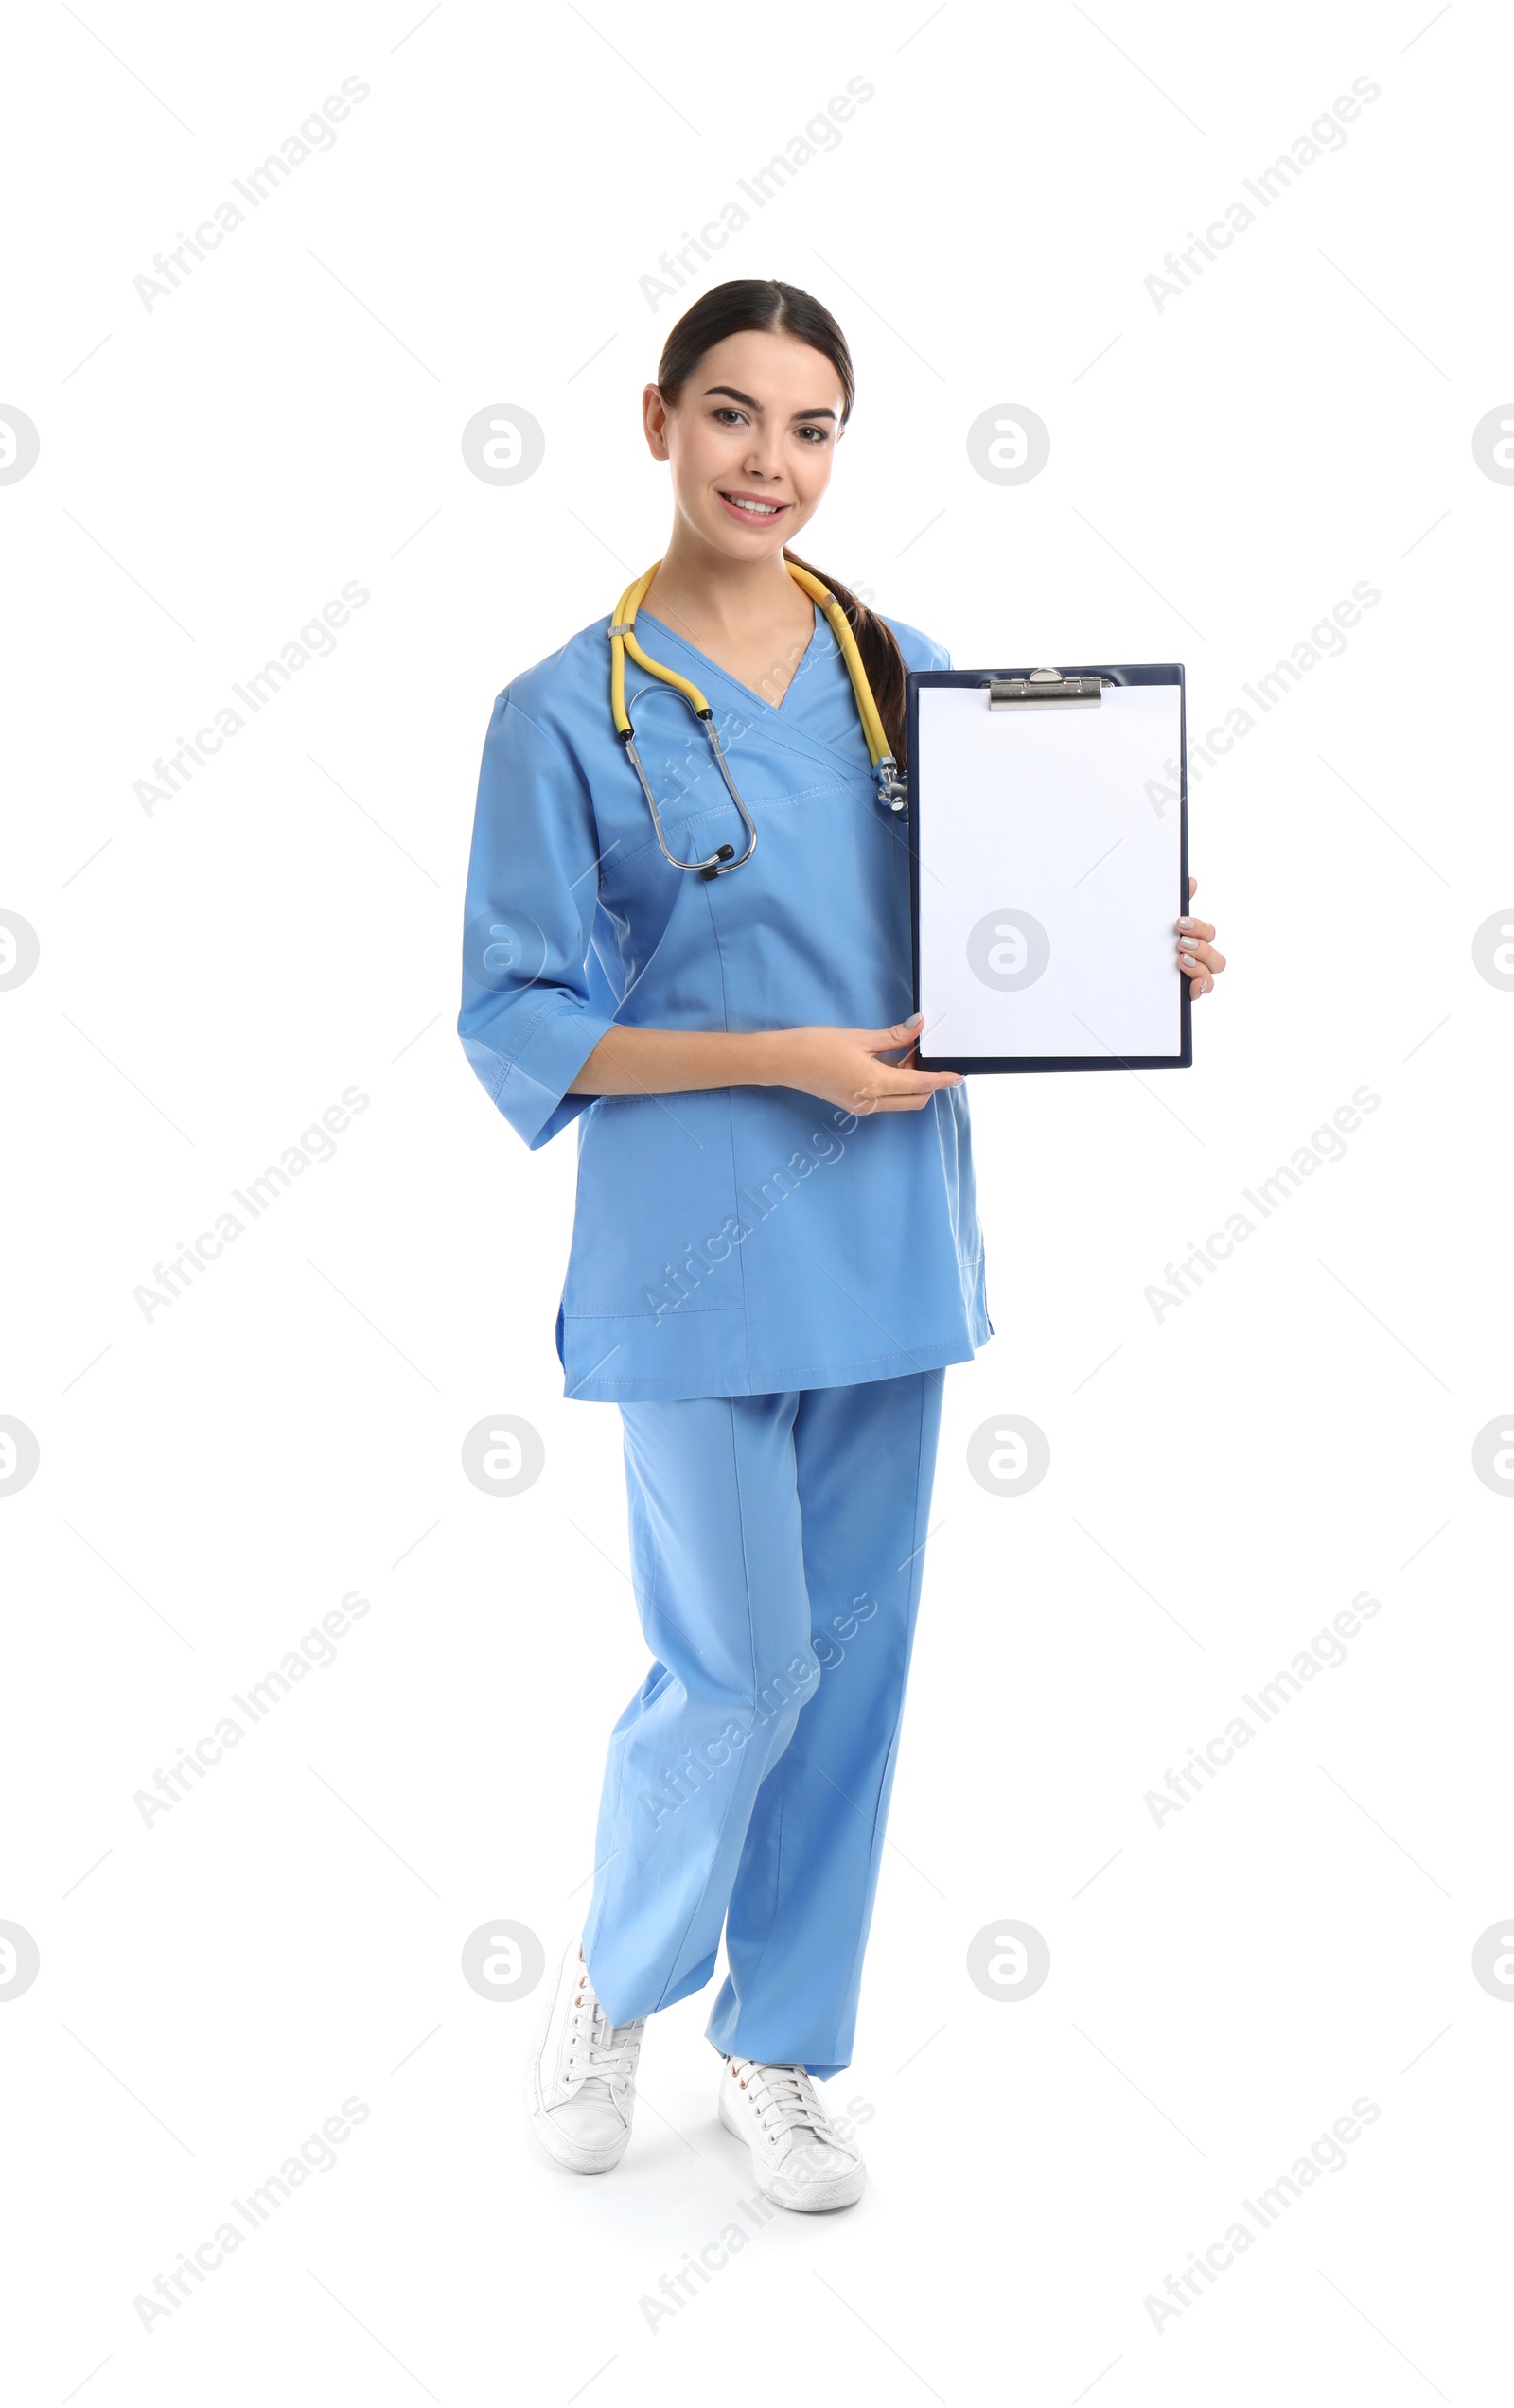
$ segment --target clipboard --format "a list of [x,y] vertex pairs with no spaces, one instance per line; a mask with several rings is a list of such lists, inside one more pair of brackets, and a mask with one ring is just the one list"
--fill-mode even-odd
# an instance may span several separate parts
[[924,1069],[1000,1073],[1185,1068],[1192,1066],[1189,982],[1177,968],[1175,921],[1188,910],[1185,671],[1179,663],[908,673],[907,708],[914,1009],[925,1015],[916,1057]]

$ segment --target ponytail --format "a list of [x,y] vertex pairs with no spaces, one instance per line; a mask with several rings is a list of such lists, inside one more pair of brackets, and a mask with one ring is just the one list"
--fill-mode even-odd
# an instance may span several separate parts
[[[842,427],[848,421],[854,397],[854,376],[849,347],[837,322],[824,306],[804,290],[778,280],[734,279],[717,286],[695,302],[669,331],[659,365],[658,389],[670,406],[703,355],[727,337],[745,331],[781,331],[822,353],[836,371],[843,392]],[[783,548],[783,557],[819,578],[837,600],[851,628],[896,764],[905,770],[906,666],[897,642],[885,621],[835,578]]]
[[901,773],[906,769],[905,745],[906,667],[898,642],[888,624],[836,578],[784,548],[783,557],[819,579],[837,600],[852,630],[892,756]]

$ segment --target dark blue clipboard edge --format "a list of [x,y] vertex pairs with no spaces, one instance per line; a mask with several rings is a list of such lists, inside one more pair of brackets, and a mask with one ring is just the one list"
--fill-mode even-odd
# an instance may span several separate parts
[[[927,1055],[917,1050],[915,1058],[921,1069],[968,1074],[1188,1068],[1192,1066],[1191,1001],[1188,979],[1174,967],[1173,975],[1181,980],[1181,1051],[1171,1055],[1123,1057],[1108,1054],[1090,1057],[1006,1057]],[[1029,667],[907,673],[907,733],[911,911],[912,1010],[920,1010],[920,898],[918,750],[918,694],[923,688],[984,687],[990,680],[1030,677]],[[1100,675],[1121,686],[1177,684],[1180,703],[1180,899],[1175,919],[1189,910],[1185,670],[1183,663],[1057,664],[1065,677]]]

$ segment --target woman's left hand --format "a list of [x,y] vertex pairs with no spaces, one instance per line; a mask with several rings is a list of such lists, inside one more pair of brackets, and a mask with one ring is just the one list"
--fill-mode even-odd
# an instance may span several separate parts
[[[1191,916],[1185,916],[1176,923],[1178,940],[1178,967],[1189,979],[1189,996],[1196,999],[1212,989],[1215,976],[1226,967],[1226,958],[1215,949],[1212,941],[1216,932],[1213,925]],[[1188,881],[1189,898],[1196,892],[1197,883],[1191,876]]]

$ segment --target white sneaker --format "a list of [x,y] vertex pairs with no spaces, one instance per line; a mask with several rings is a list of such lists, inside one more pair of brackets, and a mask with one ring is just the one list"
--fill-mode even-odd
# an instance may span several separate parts
[[718,2115],[725,2128],[750,2147],[759,2191],[781,2206],[801,2212],[825,2211],[855,2204],[866,2183],[866,2167],[856,2144],[839,2139],[802,2066],[765,2065],[731,2057],[719,2080]]
[[644,2019],[617,2028],[610,2025],[592,1987],[578,1941],[566,1945],[528,2065],[526,2086],[528,2111],[537,2138],[558,2163],[580,2173],[600,2173],[615,2167],[629,2140],[635,2096],[635,2075]]

